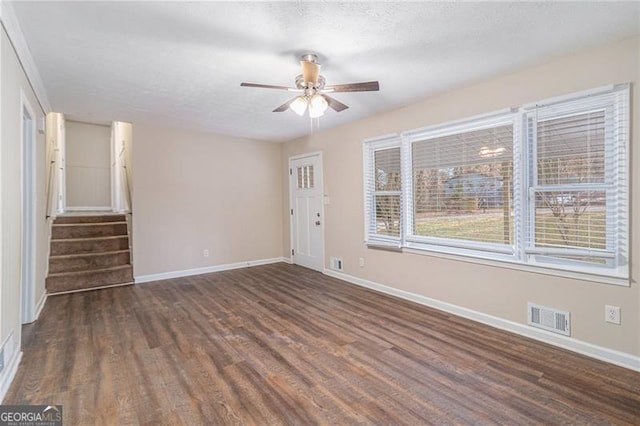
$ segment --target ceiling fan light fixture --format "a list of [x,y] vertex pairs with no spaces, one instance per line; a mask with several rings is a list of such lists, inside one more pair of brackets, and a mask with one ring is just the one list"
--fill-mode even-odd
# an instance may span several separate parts
[[322,95],[318,94],[314,94],[310,99],[309,104],[309,116],[312,118],[316,118],[322,116],[328,108],[328,103],[326,99]]
[[307,108],[308,102],[307,98],[304,96],[298,96],[290,105],[290,109],[300,116],[303,116]]
[[301,73],[295,77],[295,87],[241,82],[241,86],[258,88],[282,90],[299,93],[299,96],[291,98],[272,111],[281,113],[290,109],[300,116],[304,116],[307,110],[311,118],[321,117],[329,107],[338,113],[345,110],[349,107],[325,93],[352,92],[364,92],[379,91],[379,82],[373,81],[325,86],[325,77],[320,74],[321,66],[318,62],[318,57],[314,54],[306,54],[301,57]]

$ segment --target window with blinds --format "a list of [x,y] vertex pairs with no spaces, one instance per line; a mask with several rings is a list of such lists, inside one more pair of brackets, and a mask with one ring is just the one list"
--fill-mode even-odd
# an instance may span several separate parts
[[432,136],[429,132],[412,136],[411,146],[413,191],[411,238],[446,239],[448,244],[455,245],[457,241],[468,243],[473,242],[512,246],[514,241],[513,168],[513,117],[506,117],[506,121],[498,124],[479,122],[467,123],[464,128],[442,136]]
[[629,272],[628,250],[629,238],[629,85],[619,85],[512,109],[507,112],[410,131],[364,143],[366,238],[368,243],[391,243],[402,248],[410,248],[546,268],[548,273],[566,271],[600,276],[613,283],[628,282]]
[[608,93],[534,107],[525,113],[530,189],[529,203],[530,219],[525,252],[538,262],[565,262],[614,268],[627,268],[628,197],[627,142],[628,116],[626,95],[619,90]]
[[368,235],[368,241],[372,243],[394,243],[400,240],[402,225],[402,185],[400,140],[395,137],[379,140],[370,143],[366,158],[368,165],[366,169],[367,201],[366,199],[368,215],[367,221]]

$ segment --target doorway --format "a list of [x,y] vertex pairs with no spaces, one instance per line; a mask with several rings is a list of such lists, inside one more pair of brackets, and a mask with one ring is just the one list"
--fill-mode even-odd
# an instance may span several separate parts
[[324,237],[323,184],[322,161],[321,153],[313,153],[289,158],[290,192],[291,242],[291,258],[293,263],[315,270],[323,271],[324,265]]
[[35,308],[34,296],[35,290],[35,203],[36,196],[35,185],[35,115],[26,100],[23,99],[21,112],[22,118],[21,134],[22,156],[22,194],[21,198],[22,210],[22,226],[21,299],[21,319],[23,324],[29,323],[34,320]]

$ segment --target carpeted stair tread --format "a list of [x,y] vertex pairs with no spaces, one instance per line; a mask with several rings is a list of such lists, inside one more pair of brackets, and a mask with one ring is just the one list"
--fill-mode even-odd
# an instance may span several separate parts
[[88,223],[111,222],[119,222],[126,221],[125,215],[117,214],[109,214],[105,215],[69,215],[67,216],[63,215],[59,216],[55,219],[54,224],[71,224]]
[[51,239],[51,256],[78,254],[115,251],[120,250],[124,250],[129,248],[129,240],[127,235],[120,235],[116,236],[66,239]]
[[127,222],[107,222],[105,223],[92,223],[70,224],[53,224],[52,229],[52,239],[62,239],[85,238],[106,236],[125,235],[127,234]]
[[82,227],[97,226],[101,226],[120,225],[125,224],[128,222],[120,220],[122,221],[114,222],[103,222],[81,223],[55,223],[54,222],[53,227],[68,228],[74,226]]
[[49,274],[49,277],[70,276],[80,276],[83,274],[93,274],[97,273],[114,271],[131,269],[132,265],[120,265],[120,266],[91,270],[78,271],[72,272],[66,272]]
[[50,256],[49,269],[50,274],[88,270],[104,269],[110,267],[126,265],[130,263],[130,250],[117,250],[112,251],[72,254],[58,255]]
[[108,251],[97,253],[84,253],[72,254],[58,255],[54,255],[49,258],[53,259],[62,259],[66,258],[85,257],[105,255],[124,253],[129,253],[129,249],[123,249],[125,250],[120,250]]
[[113,285],[133,283],[132,265],[125,265],[101,269],[86,271],[81,271],[49,274],[46,280],[46,286],[49,293],[55,293],[82,290]]
[[128,238],[128,235],[116,235],[112,236],[103,236],[93,237],[71,238],[67,238],[51,239],[52,242],[78,242],[89,241],[108,240]]

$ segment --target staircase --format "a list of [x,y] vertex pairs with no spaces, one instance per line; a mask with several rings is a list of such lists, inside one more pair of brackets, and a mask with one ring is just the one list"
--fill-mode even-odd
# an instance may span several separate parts
[[110,214],[108,215],[63,215],[56,218],[52,226],[51,247],[49,263],[49,274],[46,280],[46,287],[49,294],[74,292],[133,283],[133,278],[126,219],[124,215]]

